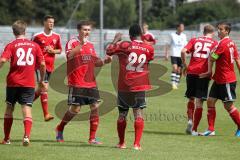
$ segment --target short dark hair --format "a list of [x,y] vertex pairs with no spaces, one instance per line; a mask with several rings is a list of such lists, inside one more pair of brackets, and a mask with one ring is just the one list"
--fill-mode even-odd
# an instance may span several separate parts
[[44,15],[44,21],[47,21],[49,19],[55,19],[54,16],[50,15],[46,15],[45,17]]
[[209,33],[213,33],[215,29],[214,26],[213,26],[209,24],[208,24],[204,26],[204,29],[203,34],[205,35]]
[[21,20],[18,20],[14,22],[12,26],[12,29],[15,36],[22,35],[26,34],[25,33],[25,32],[27,25],[25,21]]
[[89,20],[83,20],[81,21],[77,24],[77,28],[78,30],[82,28],[82,26],[86,26],[85,25],[93,27],[91,26],[93,26],[93,22]]
[[142,29],[140,25],[138,24],[135,24],[131,25],[129,29],[129,33],[130,37],[134,37],[141,36],[143,32],[142,33]]
[[230,34],[231,30],[231,23],[225,22],[221,22],[217,24],[217,26],[222,25],[223,25],[225,30],[229,32],[227,33]]

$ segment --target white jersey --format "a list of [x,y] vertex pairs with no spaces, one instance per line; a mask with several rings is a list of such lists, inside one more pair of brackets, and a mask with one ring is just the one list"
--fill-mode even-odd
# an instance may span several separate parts
[[181,51],[187,43],[187,38],[185,34],[183,33],[180,34],[180,35],[175,32],[176,33],[171,33],[170,37],[171,39],[170,46],[171,44],[171,52],[170,56],[177,57],[181,57]]

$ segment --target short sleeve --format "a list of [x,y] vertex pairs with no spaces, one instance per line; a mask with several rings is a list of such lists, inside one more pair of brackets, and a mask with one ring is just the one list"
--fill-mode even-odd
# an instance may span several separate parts
[[127,51],[130,45],[130,42],[128,41],[124,41],[119,43],[113,44],[109,44],[107,48],[106,53],[107,55],[111,56],[115,54],[119,54],[118,53]]
[[215,54],[220,55],[223,53],[224,53],[224,45],[223,47],[222,43],[219,43],[217,46],[216,50],[214,52]]
[[187,48],[187,52],[188,54],[193,52],[194,48],[194,44],[195,40],[194,38],[190,40],[184,47],[186,50]]
[[69,40],[66,44],[65,49],[66,54],[68,54],[74,47],[75,49],[74,42],[77,40],[74,39]]

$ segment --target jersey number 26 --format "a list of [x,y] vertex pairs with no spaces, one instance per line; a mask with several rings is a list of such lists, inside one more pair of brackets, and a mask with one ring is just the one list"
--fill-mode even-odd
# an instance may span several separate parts
[[18,48],[16,52],[16,54],[18,58],[17,65],[20,66],[33,65],[34,59],[34,58],[31,52],[32,50],[32,48],[28,48],[27,52],[27,54],[23,48]]

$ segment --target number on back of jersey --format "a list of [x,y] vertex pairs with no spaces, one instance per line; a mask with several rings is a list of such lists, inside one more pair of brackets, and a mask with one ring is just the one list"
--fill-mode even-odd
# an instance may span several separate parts
[[[146,61],[146,56],[145,54],[141,54],[138,56],[135,52],[131,52],[129,55],[128,60],[129,63],[128,64],[126,67],[126,70],[131,71],[142,72],[143,70],[143,66]],[[136,64],[137,62],[137,66],[135,68],[134,64]]]

